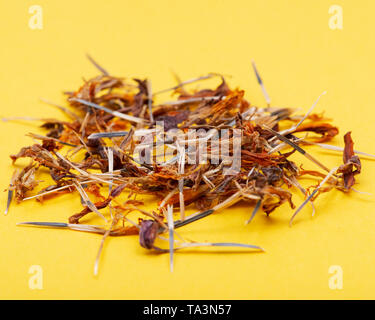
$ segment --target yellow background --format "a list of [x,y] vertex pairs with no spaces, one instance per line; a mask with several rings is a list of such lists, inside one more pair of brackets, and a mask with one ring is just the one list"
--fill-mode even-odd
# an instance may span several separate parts
[[[97,71],[84,56],[89,53],[114,75],[133,77],[150,77],[155,91],[175,84],[170,69],[176,71],[183,80],[211,72],[233,75],[230,84],[244,88],[248,98],[254,105],[265,106],[264,100],[250,65],[251,59],[255,60],[275,106],[300,108],[306,112],[321,91],[328,90],[315,111],[324,111],[340,127],[340,134],[333,143],[343,146],[342,135],[351,129],[356,149],[375,154],[374,129],[375,118],[374,97],[375,54],[374,33],[375,1],[251,1],[192,0],[188,1],[44,1],[1,1],[0,10],[0,116],[62,117],[59,111],[39,101],[39,96],[63,104],[62,90],[77,90],[83,79],[96,75]],[[334,191],[316,200],[317,215],[311,218],[311,206],[306,206],[291,229],[287,224],[292,210],[285,204],[268,218],[263,214],[258,214],[250,225],[244,226],[253,208],[240,204],[180,230],[182,235],[198,241],[234,241],[256,244],[265,248],[267,253],[222,253],[209,249],[178,252],[175,257],[175,271],[170,274],[167,255],[155,255],[138,246],[138,237],[109,238],[105,246],[98,277],[93,277],[93,265],[101,237],[97,235],[61,230],[15,227],[18,221],[66,221],[68,216],[80,210],[78,196],[65,195],[43,205],[34,201],[12,206],[7,216],[0,215],[0,298],[30,298],[181,299],[310,299],[375,298],[374,252],[375,236],[374,197],[355,193],[346,194]],[[24,135],[30,131],[42,133],[34,122],[1,122],[0,187],[6,189],[13,170],[9,156],[33,141]],[[363,160],[363,172],[358,178],[357,189],[375,194],[375,161]],[[35,4],[43,6],[44,30],[30,30],[28,7]],[[330,30],[328,9],[333,3],[343,7],[344,30]],[[28,285],[30,265],[41,265],[44,273],[43,290],[31,290]],[[330,265],[340,265],[343,270],[343,290],[331,290],[328,285]],[[342,154],[312,148],[311,152],[330,167],[341,164]],[[0,204],[5,210],[6,192],[1,192]],[[297,192],[294,198],[297,206],[304,200]],[[308,162],[305,167],[314,168]]]

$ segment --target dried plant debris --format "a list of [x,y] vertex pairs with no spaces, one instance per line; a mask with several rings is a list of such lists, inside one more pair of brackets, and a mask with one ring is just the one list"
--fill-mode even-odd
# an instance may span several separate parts
[[[243,89],[231,89],[222,74],[212,74],[181,82],[174,87],[152,92],[157,85],[148,79],[128,79],[112,76],[89,56],[90,60],[102,74],[87,81],[76,91],[66,93],[68,108],[43,101],[58,107],[67,116],[63,119],[22,118],[41,121],[45,134],[28,134],[35,142],[11,156],[13,163],[22,158],[30,158],[30,163],[13,174],[8,190],[6,214],[13,198],[18,202],[34,199],[46,202],[61,194],[74,193],[80,197],[83,209],[67,217],[68,222],[25,222],[20,225],[60,228],[103,234],[94,268],[96,274],[105,239],[109,236],[139,235],[139,244],[146,249],[170,253],[170,267],[173,271],[173,253],[177,250],[199,246],[232,246],[260,251],[264,249],[254,245],[235,243],[199,243],[183,239],[177,232],[181,228],[241,201],[249,205],[247,224],[262,212],[269,215],[286,202],[293,210],[292,192],[301,191],[306,200],[292,215],[290,224],[307,202],[312,204],[320,194],[335,189],[349,193],[355,182],[355,176],[362,172],[359,156],[370,157],[374,155],[354,151],[350,131],[344,135],[345,148],[321,143],[332,140],[340,131],[320,114],[312,113],[320,97],[315,102],[305,115],[297,115],[291,108],[277,108],[270,105],[271,100],[253,62],[253,67],[267,104],[264,108],[255,106],[245,99]],[[305,149],[312,145],[343,153],[343,163],[332,170]],[[215,89],[192,90],[191,85],[214,77],[220,81]],[[145,210],[141,195],[150,195],[159,201],[153,210]],[[50,174],[50,183],[37,192],[36,187],[42,183],[36,179],[44,171]],[[317,180],[317,184],[306,189],[298,181],[306,175]],[[101,226],[81,223],[84,217],[87,222],[95,214],[107,223]],[[304,156],[305,162],[297,163],[290,159],[296,151]],[[162,94],[169,92],[176,98],[166,102],[160,102]],[[184,212],[195,207],[198,211],[190,216]],[[129,219],[129,213],[137,213],[138,221]],[[311,170],[302,169],[311,165]]]

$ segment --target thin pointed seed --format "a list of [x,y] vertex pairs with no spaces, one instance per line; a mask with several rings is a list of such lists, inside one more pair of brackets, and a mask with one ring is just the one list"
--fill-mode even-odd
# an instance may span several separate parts
[[327,181],[334,173],[337,169],[337,167],[331,169],[324,179],[321,182],[318,186],[306,199],[299,207],[295,212],[291,218],[289,224],[291,226],[293,221],[296,216],[302,209],[313,197],[318,191]]
[[97,255],[95,260],[94,267],[94,276],[97,276],[98,274],[99,266],[99,262],[102,250],[103,250],[104,242],[106,238],[110,231],[111,230],[107,230],[105,234],[103,236],[101,240]]
[[214,211],[212,208],[201,213],[194,215],[190,218],[188,217],[183,221],[179,220],[174,222],[174,228],[178,228],[186,225],[193,222],[205,217],[213,213]]
[[[304,122],[313,110],[319,101],[322,95],[324,95],[328,92],[326,91],[322,92],[313,104],[308,111],[297,124],[287,129],[283,130],[279,132],[281,135],[285,135],[294,131]],[[274,137],[269,141],[273,141],[275,137]]]
[[215,187],[215,185],[209,180],[205,174],[203,174],[202,177],[205,183],[212,189],[216,188]]
[[113,227],[116,222],[116,220],[113,220],[110,227],[106,230],[101,240],[101,241],[96,258],[94,265],[94,275],[97,276],[98,274],[100,257],[104,246],[104,243],[106,239],[110,233]]
[[265,250],[261,247],[254,245],[239,243],[233,243],[219,242],[217,243],[185,243],[181,244],[181,246],[176,248],[176,250],[191,247],[203,247],[207,246],[226,247],[240,247],[254,249],[259,250],[264,252]]
[[70,161],[63,157],[58,151],[54,152],[56,156],[57,156],[62,160],[68,164],[74,169],[76,170],[81,174],[92,179],[94,179],[103,183],[108,184],[108,181],[101,179],[94,174],[91,174],[79,168]]
[[327,172],[329,172],[329,169],[320,162],[310,154],[306,152],[304,155],[306,156],[304,157],[306,157],[317,165],[319,166]]
[[259,74],[254,61],[252,61],[252,66],[257,79],[258,83],[261,87],[264,97],[268,105],[270,105],[271,100],[266,90],[262,80]]
[[136,223],[130,219],[125,216],[122,217],[129,222],[134,226],[139,229],[140,229],[140,226]]
[[109,76],[108,75],[110,74],[102,67],[88,54],[86,54],[86,56],[90,61],[99,71],[103,73],[103,75]]
[[358,193],[361,194],[372,196],[374,196],[374,194],[372,193],[362,191],[354,189],[352,186],[350,189],[353,190],[353,191]]
[[152,124],[154,121],[154,119],[152,111],[152,85],[150,80],[147,81],[148,101],[148,105],[150,121]]
[[246,221],[246,224],[249,224],[253,219],[260,208],[261,204],[261,200],[258,200],[254,209],[253,209],[251,217]]
[[125,147],[127,145],[134,134],[134,129],[132,126],[128,133],[121,142],[119,146],[119,147],[122,151]]
[[88,139],[108,138],[119,137],[126,136],[129,132],[127,131],[117,131],[113,132],[104,132],[94,133],[88,136]]
[[25,226],[23,225],[37,226],[46,227],[61,228],[69,228],[69,226],[67,223],[53,222],[22,222],[15,225],[20,226]]
[[[21,199],[23,200],[21,201],[26,201],[31,199],[45,196],[45,195],[60,191],[71,187],[74,187],[74,184],[69,184],[71,185],[67,185],[60,187],[56,188],[52,190],[37,194],[36,195]],[[89,180],[80,182],[78,183],[83,184],[94,182],[95,182],[95,180]]]
[[80,194],[85,203],[86,203],[87,207],[91,209],[91,211],[95,212],[100,217],[107,222],[107,220],[98,210],[93,202],[91,202],[91,201],[86,193],[80,184],[76,183],[74,183],[75,186],[77,190]]
[[[113,175],[114,166],[113,149],[110,147],[108,147],[108,173],[111,175]],[[112,190],[113,180],[113,179],[111,179],[109,185],[109,196]]]
[[173,211],[173,205],[168,205],[167,214],[167,218],[169,233],[169,243],[170,263],[170,271],[173,272],[173,262],[174,242],[174,230]]
[[144,123],[144,121],[143,119],[128,115],[121,113],[117,111],[112,111],[112,110],[94,103],[82,99],[76,98],[72,98],[68,99],[71,101],[75,101],[85,105],[91,107],[101,110],[120,118],[133,122],[140,123]]
[[[289,181],[292,185],[298,188],[304,196],[307,196],[307,192],[306,191],[300,184],[296,178],[294,177],[290,179],[286,177],[284,178]],[[312,216],[316,215],[315,214],[315,207],[313,201],[310,201],[310,203],[312,207]]]
[[106,218],[99,212],[94,203],[89,200],[85,200],[86,205],[94,212],[98,214],[104,221],[108,222]]
[[231,246],[238,247],[242,247],[256,249],[263,251],[264,251],[264,249],[258,246],[254,245],[238,243],[212,243],[212,246],[216,246],[231,247]]
[[161,202],[159,206],[159,209],[163,208],[166,202],[176,193],[178,189],[176,188],[174,189],[167,194]]
[[[113,149],[110,147],[108,147],[108,172],[113,175],[114,160],[113,157]],[[113,183],[113,179],[111,179],[109,185],[109,192],[108,196],[110,196],[112,191]],[[109,209],[112,220],[113,219],[111,203],[110,201],[109,205]]]
[[[229,206],[239,201],[242,197],[241,191],[240,190],[238,191],[232,195],[222,202],[213,207],[213,211],[217,211],[224,208]],[[260,196],[247,194],[246,197],[249,198],[256,200],[258,200],[261,198],[259,197]]]
[[162,105],[179,105],[188,103],[203,102],[208,101],[212,101],[221,100],[226,98],[226,96],[209,96],[207,97],[199,97],[187,99],[173,101],[169,101],[159,104]]
[[25,135],[35,139],[44,140],[52,140],[57,142],[61,144],[73,147],[77,147],[78,145],[73,144],[66,142],[63,141],[52,137],[49,137],[37,134],[31,133],[29,133]]
[[86,111],[88,112],[86,112],[80,127],[79,132],[81,132],[81,139],[83,139],[86,134],[86,127],[89,119],[90,113],[90,112]]
[[286,143],[292,147],[321,168],[328,172],[330,172],[330,170],[324,165],[303,149],[296,144],[291,141],[287,138],[275,131],[269,127],[265,125],[263,125],[266,129],[275,135],[280,140]]
[[211,78],[215,76],[220,76],[217,74],[211,74],[204,76],[188,80],[181,82],[177,85],[173,87],[161,90],[153,94],[154,96],[158,94],[166,92],[175,90],[185,85],[195,82]]
[[[185,220],[185,210],[184,195],[182,189],[180,189],[179,194],[180,211],[180,217],[181,221]],[[182,179],[179,181],[179,185],[183,185],[183,179]],[[181,180],[182,183],[180,183]]]
[[298,123],[294,128],[294,130],[299,127],[310,114],[313,110],[319,101],[322,95],[324,95],[328,92],[327,91],[323,91],[325,92],[321,93],[314,103],[310,108],[306,114],[304,116]]
[[93,233],[104,234],[106,230],[101,226],[90,225],[80,224],[68,224],[68,228],[75,231],[88,232]]
[[[311,145],[315,145],[325,149],[342,152],[344,151],[344,148],[327,144],[311,142],[312,141],[303,141],[303,142]],[[375,158],[375,155],[363,152],[357,150],[353,150],[353,151],[355,154],[364,156],[368,157]]]
[[68,229],[76,231],[95,233],[104,234],[105,230],[100,226],[92,225],[78,224],[74,224],[55,222],[22,222],[15,225],[20,226],[29,226],[38,227],[57,228]]
[[[4,213],[6,216],[8,213],[9,209],[13,196],[13,190],[8,190],[7,204],[6,209]],[[12,186],[11,184],[10,187]]]
[[64,107],[52,102],[48,100],[43,98],[39,98],[39,100],[51,106],[53,106],[59,109],[63,112],[70,116],[70,117],[74,119],[79,120],[80,118],[78,115]]

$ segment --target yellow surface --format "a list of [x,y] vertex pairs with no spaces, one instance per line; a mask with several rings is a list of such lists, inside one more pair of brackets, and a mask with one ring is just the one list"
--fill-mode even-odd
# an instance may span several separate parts
[[[214,71],[232,75],[231,84],[243,86],[249,99],[254,105],[264,106],[264,100],[250,66],[251,59],[255,60],[275,106],[296,107],[306,112],[321,91],[328,90],[316,109],[333,118],[341,130],[334,143],[343,146],[342,135],[351,129],[356,149],[375,153],[373,130],[375,121],[374,67],[375,45],[373,40],[375,1],[219,1],[144,1],[8,1],[2,0],[0,14],[0,83],[1,93],[0,116],[61,117],[61,112],[37,100],[42,97],[64,104],[61,91],[77,89],[84,79],[96,75],[96,70],[84,56],[88,52],[113,74],[124,76],[151,77],[155,91],[175,84],[170,69],[176,71],[183,80]],[[213,298],[226,299],[375,298],[374,255],[375,234],[374,197],[356,193],[346,194],[334,191],[316,200],[316,216],[311,218],[311,207],[307,206],[298,217],[294,226],[290,229],[287,222],[292,212],[286,204],[269,217],[259,213],[250,225],[244,226],[252,208],[240,205],[214,215],[181,230],[183,236],[200,241],[234,241],[256,244],[265,248],[267,253],[221,253],[209,249],[180,252],[175,255],[175,271],[170,274],[167,255],[152,254],[139,247],[137,237],[111,238],[106,244],[98,278],[93,276],[93,265],[101,237],[97,235],[61,230],[15,227],[18,221],[66,221],[67,217],[80,209],[79,197],[63,196],[43,205],[33,201],[11,206],[8,216],[0,215],[0,298],[40,298],[171,299]],[[24,135],[30,131],[41,132],[33,122],[2,122],[1,127],[0,187],[7,188],[13,169],[9,156],[33,141]],[[375,193],[375,161],[363,161],[363,173],[358,179],[357,190]],[[33,30],[28,27],[29,7],[35,4],[41,5],[43,12],[43,30]],[[343,7],[343,30],[329,29],[329,8],[334,3]],[[328,285],[330,265],[339,265],[343,271],[343,290],[331,290]],[[43,268],[43,290],[29,289],[29,267],[38,264]],[[312,152],[331,168],[342,163],[341,154],[312,148]],[[304,200],[297,192],[294,198],[297,206]],[[6,192],[1,194],[0,202],[5,209]],[[314,168],[309,162],[305,167]]]

